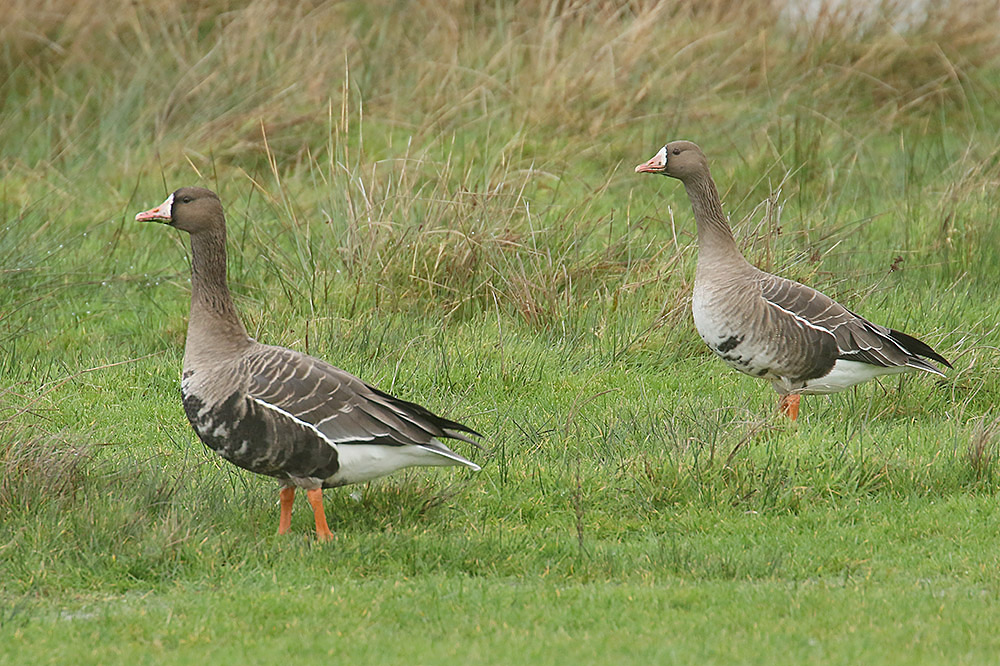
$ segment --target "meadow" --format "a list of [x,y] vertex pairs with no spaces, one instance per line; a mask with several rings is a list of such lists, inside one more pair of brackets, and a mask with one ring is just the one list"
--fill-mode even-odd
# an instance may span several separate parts
[[[781,3],[600,1],[446,2],[210,0],[198,3],[10,0],[0,23],[0,663],[238,663],[331,658],[338,663],[982,664],[1000,655],[1000,231],[1000,6],[994,1],[945,2],[923,11],[889,1],[866,11],[817,4],[811,16],[793,16]],[[132,218],[186,184],[217,190],[229,219],[230,286],[252,336],[319,356],[385,390],[468,424],[484,434],[482,450],[457,446],[484,470],[412,469],[373,483],[325,491],[333,543],[317,543],[306,502],[297,503],[290,536],[277,536],[277,484],[219,461],[198,442],[180,407],[179,382],[191,282],[187,235]],[[867,318],[923,338],[954,364],[946,379],[910,374],[803,401],[797,424],[779,417],[771,387],[725,368],[701,342],[690,318],[690,298],[697,248],[690,206],[680,182],[632,173],[670,139],[696,140],[705,150],[739,241],[756,265],[815,286]]]

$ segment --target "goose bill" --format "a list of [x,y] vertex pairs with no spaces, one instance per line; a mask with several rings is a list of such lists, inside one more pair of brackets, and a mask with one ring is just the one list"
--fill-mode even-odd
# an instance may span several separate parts
[[667,159],[666,150],[666,146],[664,146],[655,156],[646,162],[635,167],[635,173],[662,173],[666,168]]
[[134,219],[139,222],[153,221],[170,222],[172,218],[172,213],[173,193],[162,204],[152,209],[138,213]]

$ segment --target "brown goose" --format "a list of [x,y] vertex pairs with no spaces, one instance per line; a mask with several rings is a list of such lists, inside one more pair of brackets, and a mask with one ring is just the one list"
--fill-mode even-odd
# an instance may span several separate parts
[[323,361],[289,349],[264,345],[247,336],[228,289],[226,274],[226,229],[222,205],[214,191],[190,187],[176,190],[162,205],[136,215],[136,220],[161,222],[190,233],[192,252],[192,295],[181,388],[185,412],[200,439],[220,456],[242,468],[281,480],[279,534],[288,532],[296,487],[305,489],[314,513],[317,536],[324,541],[332,538],[323,507],[321,489],[368,481],[405,467],[462,465],[477,471],[481,468],[441,443],[438,438],[446,437],[477,444],[462,432],[481,437],[468,426],[437,416],[419,405],[390,396],[346,372]]
[[931,359],[951,368],[949,362],[925,343],[906,334],[867,321],[821,293],[805,285],[764,272],[749,264],[741,255],[727,221],[705,156],[697,145],[686,140],[666,144],[652,159],[634,168],[637,173],[663,174],[680,180],[686,188],[696,218],[699,250],[692,304],[695,325],[702,339],[726,364],[749,375],[768,379],[781,397],[780,409],[793,420],[797,418],[801,394],[833,393],[882,375],[920,370],[944,377],[943,373],[924,359]]

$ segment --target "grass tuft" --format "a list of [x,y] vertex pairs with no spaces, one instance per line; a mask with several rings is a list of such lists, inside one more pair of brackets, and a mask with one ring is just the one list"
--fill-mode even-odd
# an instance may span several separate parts
[[2,469],[0,476],[0,515],[5,520],[16,520],[19,514],[36,511],[51,503],[60,505],[72,499],[84,483],[92,457],[92,445],[79,436],[65,433],[47,433],[37,428],[18,425],[14,419],[7,418],[0,422],[0,462]]
[[978,421],[972,431],[968,451],[968,461],[977,481],[988,484],[993,484],[1000,459],[997,458],[1000,450],[1000,416],[988,422],[985,418]]

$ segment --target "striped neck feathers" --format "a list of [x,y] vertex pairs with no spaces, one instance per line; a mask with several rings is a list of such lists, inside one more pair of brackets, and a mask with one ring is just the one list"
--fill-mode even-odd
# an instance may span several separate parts
[[228,354],[237,354],[251,342],[240,319],[227,284],[226,234],[224,226],[195,233],[191,235],[192,257],[192,284],[191,305],[185,354],[185,366],[197,359],[214,358]]
[[699,248],[699,264],[703,261],[719,262],[736,261],[746,263],[737,246],[730,226],[723,212],[720,198],[714,182],[707,172],[683,181],[692,206],[696,222]]

